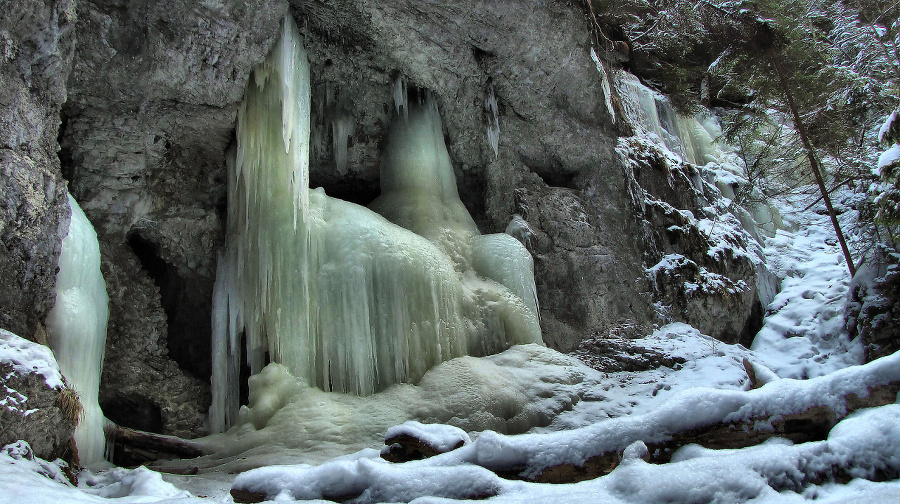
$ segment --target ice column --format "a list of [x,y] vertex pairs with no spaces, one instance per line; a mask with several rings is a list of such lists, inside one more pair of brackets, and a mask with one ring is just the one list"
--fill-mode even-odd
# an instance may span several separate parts
[[56,282],[56,304],[49,314],[46,321],[50,343],[62,372],[71,388],[77,390],[83,409],[83,415],[75,430],[75,439],[81,463],[85,465],[103,461],[105,446],[104,426],[105,420],[98,402],[100,378],[105,348],[108,316],[108,298],[105,283],[100,270],[100,254],[97,236],[92,226],[76,202],[70,195],[71,218],[68,233],[63,242]]
[[[260,372],[268,359],[283,365],[308,384],[329,391],[367,395],[399,382],[417,382],[432,366],[457,356],[498,352],[515,343],[540,342],[530,255],[514,238],[472,246],[482,237],[458,196],[435,105],[408,108],[402,103],[382,162],[383,216],[361,206],[329,197],[320,189],[308,191],[308,157],[310,134],[309,66],[293,21],[287,17],[282,37],[264,63],[255,69],[238,115],[237,148],[229,168],[227,244],[219,259],[213,305],[213,404],[210,411],[211,430],[220,432],[237,421],[241,342],[244,338],[252,375]],[[522,276],[498,265],[497,255],[511,257]]]
[[454,171],[444,140],[437,102],[428,92],[416,103],[410,103],[408,115],[394,118],[381,162],[381,195],[368,206],[392,222],[428,239],[453,261],[460,283],[467,294],[463,299],[464,318],[473,329],[469,335],[469,355],[484,355],[501,351],[515,343],[541,342],[537,301],[531,255],[520,242],[508,235],[481,235],[474,221],[459,198]]
[[243,335],[252,374],[258,373],[266,363],[266,356],[279,361],[286,350],[277,338],[268,338],[288,328],[303,334],[308,333],[309,293],[305,257],[309,248],[309,215],[308,166],[310,130],[310,90],[308,61],[294,21],[289,16],[284,19],[282,34],[266,60],[254,70],[238,112],[237,149],[228,165],[228,202],[227,247],[219,256],[213,302],[213,404],[210,411],[210,426],[213,431],[221,431],[236,420],[238,401],[238,376]]

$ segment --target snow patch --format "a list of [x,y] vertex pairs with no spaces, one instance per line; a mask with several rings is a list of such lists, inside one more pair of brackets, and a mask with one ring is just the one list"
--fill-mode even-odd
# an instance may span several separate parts
[[900,158],[900,144],[895,144],[880,155],[877,164],[877,174],[880,174],[883,169],[897,162]]
[[64,386],[57,362],[50,348],[24,339],[4,329],[0,329],[0,363],[10,364],[14,371],[22,375],[36,373],[42,375],[48,387],[52,389],[60,389]]

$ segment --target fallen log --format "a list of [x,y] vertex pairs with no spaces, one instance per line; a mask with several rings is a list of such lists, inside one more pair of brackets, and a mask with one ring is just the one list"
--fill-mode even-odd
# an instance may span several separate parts
[[900,392],[900,352],[860,366],[849,367],[824,376],[805,380],[777,379],[747,363],[748,371],[752,370],[751,383],[759,387],[749,391],[690,388],[670,398],[653,411],[640,415],[615,418],[575,430],[527,436],[506,436],[488,431],[481,434],[475,442],[450,452],[432,457],[436,465],[463,462],[483,467],[504,478],[546,483],[572,483],[596,478],[608,474],[619,465],[624,449],[639,440],[649,448],[645,460],[652,463],[667,463],[679,448],[693,443],[711,449],[750,447],[777,436],[798,443],[824,440],[838,422],[854,411],[895,403]]
[[253,503],[288,497],[298,500],[328,500],[340,502],[412,502],[424,496],[448,500],[489,498],[498,495],[506,501],[529,500],[573,500],[647,502],[722,502],[769,501],[774,493],[791,492],[808,496],[811,484],[846,483],[856,478],[874,482],[896,480],[900,475],[900,428],[895,420],[900,417],[900,403],[860,412],[844,420],[830,432],[827,440],[795,444],[779,442],[718,454],[694,446],[681,454],[675,468],[645,462],[652,457],[645,444],[637,441],[624,450],[620,473],[605,481],[589,482],[563,489],[560,494],[551,489],[506,484],[497,473],[472,465],[472,459],[464,454],[514,458],[516,449],[522,446],[504,442],[514,438],[547,449],[545,434],[507,437],[489,433],[480,453],[471,444],[431,458],[399,464],[385,463],[368,458],[334,460],[315,467],[304,465],[263,467],[243,473],[232,482],[231,494],[235,502]]
[[[686,430],[664,433],[661,440],[645,442],[649,450],[647,461],[653,463],[668,463],[677,449],[687,445],[695,444],[712,449],[736,449],[754,446],[774,437],[787,439],[795,443],[825,440],[830,430],[842,419],[857,410],[895,403],[900,392],[900,377],[894,377],[889,381],[863,386],[835,397],[812,397],[808,404],[787,410],[775,403],[770,409],[759,409],[751,415],[738,419],[739,415],[722,415],[717,421],[710,421]],[[610,446],[587,457],[583,463],[564,463],[546,466],[536,469],[532,466],[510,475],[510,470],[496,471],[503,476],[543,483],[570,483],[592,479],[608,474],[620,463],[622,451],[634,440],[631,436],[625,436],[621,443]],[[834,381],[841,380],[839,374]]]
[[123,465],[139,465],[143,463],[162,459],[185,458],[195,458],[208,453],[199,443],[174,436],[165,435],[138,430],[109,423],[105,429],[106,439],[118,453],[128,452],[127,461]]

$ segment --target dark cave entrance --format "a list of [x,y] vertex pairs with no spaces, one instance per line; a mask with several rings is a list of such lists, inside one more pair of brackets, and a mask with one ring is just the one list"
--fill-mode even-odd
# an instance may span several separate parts
[[177,268],[162,259],[158,245],[141,235],[139,231],[131,231],[125,241],[139,259],[143,270],[149,275],[159,289],[161,306],[167,316],[167,341],[170,358],[177,362],[181,369],[198,378],[208,382],[211,376],[211,319],[213,279],[202,277],[185,277],[180,274]]

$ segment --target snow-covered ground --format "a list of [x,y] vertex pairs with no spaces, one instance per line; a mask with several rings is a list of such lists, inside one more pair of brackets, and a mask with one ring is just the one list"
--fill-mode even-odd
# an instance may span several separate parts
[[[718,342],[683,323],[670,324],[631,344],[683,359],[683,364],[637,372],[599,372],[570,359],[564,361],[581,380],[558,390],[579,398],[548,425],[519,436],[505,436],[488,431],[468,438],[454,429],[412,424],[393,430],[435,437],[434,444],[465,441],[464,447],[432,459],[395,465],[381,460],[375,446],[316,466],[298,465],[261,467],[236,476],[220,472],[190,476],[162,475],[145,468],[81,472],[78,488],[67,482],[56,464],[34,459],[23,445],[11,445],[0,452],[0,502],[58,503],[63,502],[233,502],[228,490],[233,486],[263,492],[280,501],[345,497],[351,502],[445,502],[481,498],[493,502],[608,502],[613,503],[746,502],[787,503],[900,502],[900,480],[877,482],[869,480],[895,476],[900,467],[900,404],[855,412],[834,427],[826,440],[799,444],[776,439],[746,449],[710,450],[692,444],[677,451],[669,464],[651,464],[642,460],[648,442],[711,416],[764,408],[772,412],[808,397],[829,398],[871,379],[900,373],[900,355],[863,366],[861,343],[849,340],[841,324],[849,277],[827,217],[813,210],[801,213],[782,207],[789,229],[766,241],[767,260],[781,281],[781,290],[767,310],[764,326],[751,349]],[[609,475],[575,484],[551,485],[503,479],[487,468],[524,462],[529,468],[555,462],[578,463],[604,443],[631,443],[622,454],[622,462]],[[836,484],[808,478],[835,465],[848,468]],[[758,376],[771,383],[750,393],[744,360],[756,367]],[[804,201],[796,200],[793,209],[805,207]]]
[[[782,206],[782,215],[788,230],[778,229],[776,237],[766,240],[765,254],[769,267],[782,282],[780,291],[767,309],[764,325],[751,347],[758,358],[781,377],[804,378],[822,375],[847,366],[861,363],[863,359],[863,345],[855,341],[850,341],[843,326],[846,297],[851,278],[830,220],[823,203],[819,202],[806,212],[798,211],[809,205],[809,197],[799,194],[788,198],[787,204]],[[841,219],[843,230],[852,230],[856,212],[845,208]]]

